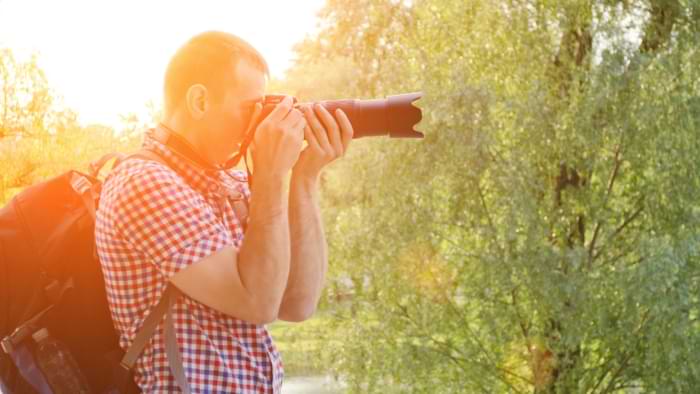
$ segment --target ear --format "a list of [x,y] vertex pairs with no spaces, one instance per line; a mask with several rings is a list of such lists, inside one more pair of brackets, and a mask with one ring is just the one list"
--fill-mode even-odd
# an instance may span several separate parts
[[186,103],[189,114],[193,119],[200,120],[209,108],[208,93],[206,87],[201,84],[194,84],[187,89],[186,99]]

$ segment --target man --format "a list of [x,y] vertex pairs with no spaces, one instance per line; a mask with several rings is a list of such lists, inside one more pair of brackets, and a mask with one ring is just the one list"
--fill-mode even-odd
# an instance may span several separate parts
[[[297,322],[310,318],[318,304],[327,267],[327,247],[322,227],[318,199],[318,179],[322,168],[346,152],[354,131],[342,110],[332,114],[321,106],[294,110],[290,97],[285,98],[257,127],[252,145],[254,176],[250,189],[245,172],[217,169],[237,151],[250,123],[259,116],[266,84],[267,66],[261,55],[242,39],[222,32],[205,32],[191,39],[173,55],[166,71],[164,89],[164,121],[147,135],[143,145],[160,156],[165,163],[133,157],[114,169],[103,186],[96,224],[96,239],[114,323],[120,335],[120,346],[127,348],[170,282],[184,294],[176,300],[173,311],[176,337],[188,385],[192,392],[280,392],[283,374],[281,359],[264,324],[279,319]],[[135,380],[143,392],[177,392],[181,390],[167,364],[162,322],[135,365]],[[166,131],[185,141],[194,154],[185,156],[153,138],[157,131]],[[232,206],[239,199],[249,199],[249,217],[246,233]],[[288,204],[283,183],[290,172]]]

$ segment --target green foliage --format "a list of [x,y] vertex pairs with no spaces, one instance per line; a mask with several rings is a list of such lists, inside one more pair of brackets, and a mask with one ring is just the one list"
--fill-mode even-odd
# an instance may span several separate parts
[[0,48],[0,138],[14,135],[27,134],[32,134],[41,130],[50,119],[52,115],[49,111],[53,102],[44,73],[38,66],[34,57],[26,62],[20,62],[16,60],[10,50]]
[[409,2],[366,0],[354,2],[329,1],[322,15],[322,32],[300,45],[297,65],[279,87],[308,99],[376,96],[423,90],[423,141],[357,140],[346,158],[324,175],[324,212],[331,250],[331,273],[325,301],[331,307],[333,340],[329,340],[333,372],[345,376],[354,392],[386,392],[388,386],[415,392],[619,392],[635,387],[643,391],[685,393],[700,387],[700,329],[698,322],[700,230],[700,48],[697,1],[464,1],[426,0]]
[[108,152],[117,151],[127,152],[136,148],[140,140],[140,134],[144,126],[143,122],[133,116],[124,117],[123,129],[118,135],[113,128],[98,125],[82,126],[77,122],[77,114],[69,109],[62,108],[55,94],[51,90],[42,70],[37,65],[35,56],[25,62],[17,61],[10,50],[0,48],[0,204],[3,204],[25,187],[58,174],[72,168],[87,171],[87,164]]

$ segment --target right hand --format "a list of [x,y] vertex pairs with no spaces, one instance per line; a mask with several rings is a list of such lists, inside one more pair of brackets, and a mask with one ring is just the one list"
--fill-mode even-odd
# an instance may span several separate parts
[[[286,96],[257,127],[252,144],[252,152],[254,169],[257,177],[283,177],[288,173],[299,158],[304,138],[304,129],[306,125],[306,120],[302,113],[293,107],[293,101],[291,96]],[[257,119],[262,109],[262,105],[257,103],[254,111],[253,122]]]

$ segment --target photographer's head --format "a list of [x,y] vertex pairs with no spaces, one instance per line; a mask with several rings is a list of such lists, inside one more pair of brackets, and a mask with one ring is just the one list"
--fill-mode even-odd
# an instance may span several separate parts
[[267,64],[261,55],[247,42],[229,33],[212,31],[199,34],[192,38],[179,49],[171,59],[166,71],[164,85],[164,123],[187,139],[205,159],[214,164],[222,163],[237,151],[237,147],[243,138],[255,104],[263,99],[268,71]]

